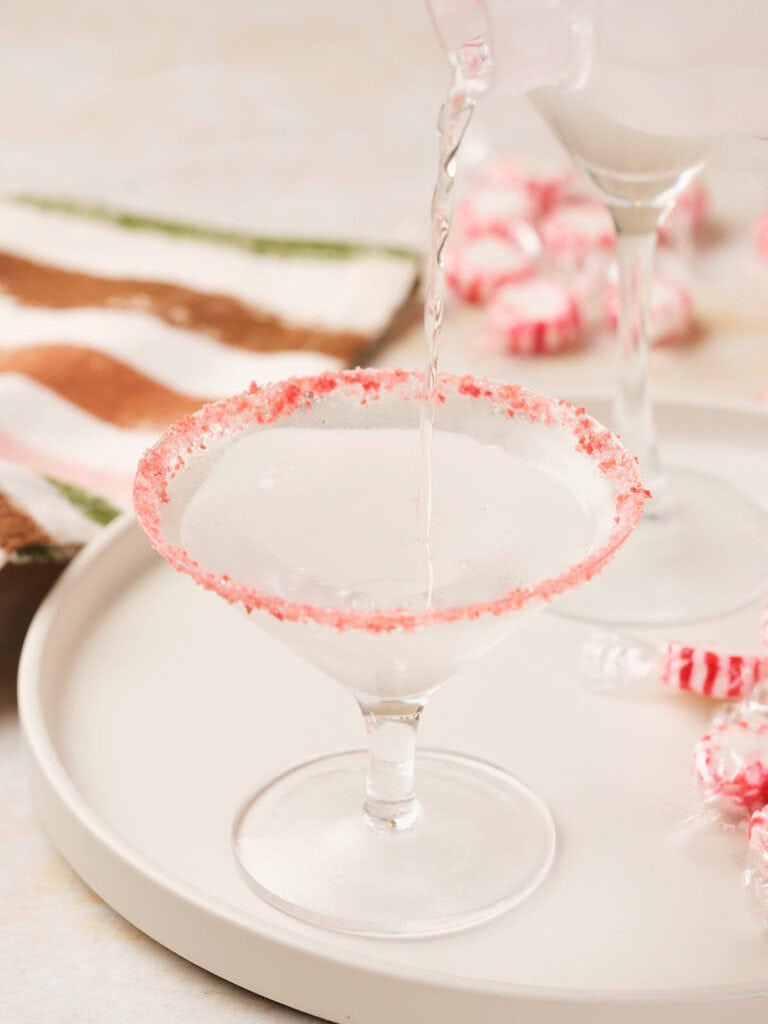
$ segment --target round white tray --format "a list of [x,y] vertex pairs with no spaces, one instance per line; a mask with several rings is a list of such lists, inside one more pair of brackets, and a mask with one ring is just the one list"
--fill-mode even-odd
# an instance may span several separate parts
[[[744,837],[709,827],[677,828],[693,804],[687,776],[691,749],[713,709],[703,701],[664,692],[636,701],[593,697],[582,692],[576,667],[584,626],[544,613],[436,695],[425,716],[422,742],[480,756],[513,770],[549,802],[558,825],[559,845],[554,871],[539,890],[520,906],[487,925],[438,939],[380,940],[332,934],[297,922],[265,904],[242,882],[230,851],[230,821],[244,794],[291,765],[328,752],[362,745],[362,726],[352,700],[343,690],[212,596],[172,572],[151,552],[133,521],[114,524],[68,569],[38,613],[25,645],[20,676],[20,705],[31,781],[40,817],[64,856],[88,884],[128,920],[185,958],[254,991],[332,1021],[366,1024],[468,1024],[541,1024],[758,1023],[768,1011],[768,945],[763,927],[747,912],[739,884]],[[721,473],[765,501],[768,497],[768,416],[757,409],[659,403],[666,456]],[[723,620],[677,631],[681,639],[713,638],[725,643],[757,646],[757,615],[754,607]]]

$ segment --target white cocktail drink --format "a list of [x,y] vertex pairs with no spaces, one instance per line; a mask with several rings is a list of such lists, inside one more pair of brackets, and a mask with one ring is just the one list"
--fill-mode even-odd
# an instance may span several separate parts
[[[171,565],[213,590],[352,691],[362,710],[370,737],[370,751],[327,757],[292,770],[249,798],[236,818],[233,835],[236,856],[247,880],[265,899],[303,919],[330,927],[373,934],[420,934],[458,928],[494,915],[524,898],[546,874],[554,849],[554,827],[546,807],[526,786],[499,768],[451,753],[415,753],[416,727],[428,696],[444,681],[500,641],[541,604],[593,577],[610,559],[637,523],[645,497],[635,462],[615,438],[578,409],[524,389],[467,378],[438,377],[428,398],[420,374],[366,370],[289,381],[210,405],[172,428],[143,459],[136,481],[135,509],[152,542]],[[418,536],[419,435],[424,403],[432,408],[432,511],[428,553]]]
[[[488,601],[510,590],[530,586],[580,559],[591,544],[595,523],[571,491],[546,470],[495,445],[487,445],[467,435],[441,430],[434,433],[432,455],[433,516],[430,569],[415,532],[419,437],[414,429],[285,428],[248,435],[226,449],[185,509],[179,539],[190,555],[212,570],[293,601],[360,610],[401,608],[416,612]],[[352,630],[333,636],[333,648],[342,643],[345,672],[335,651],[328,652],[328,670],[357,693],[398,700],[423,694],[486,648],[495,629],[464,630],[454,626],[439,645],[420,632],[371,634]],[[327,644],[304,625],[292,641],[322,665]]]

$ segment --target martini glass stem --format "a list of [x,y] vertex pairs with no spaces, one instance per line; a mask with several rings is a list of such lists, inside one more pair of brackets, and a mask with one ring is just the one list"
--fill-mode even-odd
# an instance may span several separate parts
[[423,705],[393,701],[360,704],[369,736],[369,754],[364,811],[369,822],[374,826],[388,831],[408,828],[418,819],[420,809],[415,793],[415,756],[417,731]]
[[638,232],[625,229],[621,216],[614,213],[617,230],[617,251],[619,298],[618,337],[618,379],[614,408],[614,426],[630,450],[638,457],[645,485],[652,491],[655,499],[647,513],[664,513],[666,504],[666,486],[658,451],[657,432],[650,388],[650,348],[647,321],[651,290],[656,242],[655,223],[652,230]]

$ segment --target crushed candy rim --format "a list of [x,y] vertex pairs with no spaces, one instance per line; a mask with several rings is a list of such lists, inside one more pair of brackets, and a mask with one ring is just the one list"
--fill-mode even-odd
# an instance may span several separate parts
[[262,387],[254,383],[244,392],[207,405],[172,424],[140,460],[134,484],[134,507],[139,522],[156,551],[173,567],[231,603],[240,604],[249,612],[263,609],[278,620],[316,623],[341,630],[354,629],[376,633],[414,629],[518,611],[533,601],[545,601],[594,577],[605,565],[636,526],[649,493],[641,483],[637,459],[626,450],[619,438],[596,422],[580,407],[513,384],[498,383],[471,376],[438,375],[435,398],[442,403],[451,395],[487,402],[509,417],[522,416],[550,427],[559,426],[573,433],[575,451],[590,460],[612,488],[614,526],[606,542],[560,574],[528,587],[514,588],[496,600],[415,612],[395,607],[381,611],[321,606],[289,600],[206,569],[181,546],[165,539],[162,528],[162,510],[170,501],[169,486],[189,460],[223,437],[243,434],[248,427],[267,426],[340,390],[346,399],[365,405],[391,392],[403,400],[423,401],[422,374],[394,369],[358,369],[325,372],[318,375],[292,378]]

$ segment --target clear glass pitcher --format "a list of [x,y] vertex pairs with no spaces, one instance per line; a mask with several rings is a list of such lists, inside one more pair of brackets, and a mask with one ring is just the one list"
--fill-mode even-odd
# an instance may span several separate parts
[[634,130],[671,135],[718,135],[734,133],[768,136],[768,108],[763,100],[768,86],[768,4],[751,0],[593,0],[427,0],[440,41],[451,58],[469,38],[481,36],[488,42],[494,63],[494,90],[518,95],[548,86],[582,93],[584,101],[601,114]]

